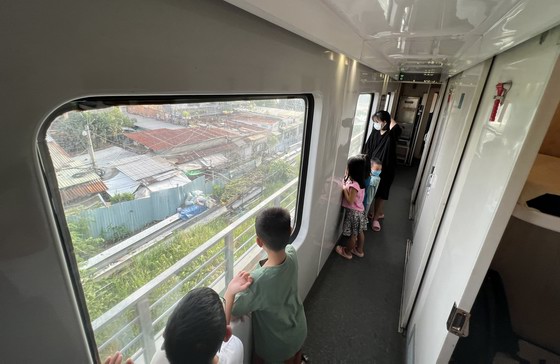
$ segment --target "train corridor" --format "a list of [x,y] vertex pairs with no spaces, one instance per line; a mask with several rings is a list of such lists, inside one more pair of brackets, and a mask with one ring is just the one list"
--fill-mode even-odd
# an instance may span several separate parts
[[308,322],[308,337],[303,350],[309,357],[311,363],[359,363],[400,364],[404,362],[405,337],[398,333],[398,324],[406,244],[406,239],[412,238],[412,224],[408,217],[411,192],[417,168],[400,166],[397,173],[385,211],[387,218],[382,223],[381,232],[366,231],[365,258],[355,258],[350,261],[343,259],[333,251],[320,273],[304,303]]

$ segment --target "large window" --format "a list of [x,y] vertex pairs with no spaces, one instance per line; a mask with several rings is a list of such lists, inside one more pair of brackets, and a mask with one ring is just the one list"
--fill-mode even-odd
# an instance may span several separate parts
[[264,98],[233,101],[148,103],[92,100],[74,103],[75,108],[58,116],[50,125],[41,144],[47,167],[53,169],[57,181],[49,181],[64,211],[66,227],[62,229],[72,249],[68,249],[72,267],[77,270],[99,353],[103,357],[116,350],[124,351],[124,355],[149,361],[161,343],[161,334],[168,317],[177,301],[193,287],[210,286],[220,293],[236,271],[252,269],[261,256],[255,244],[254,219],[258,211],[267,206],[283,206],[297,216],[299,177],[308,106],[306,97]]
[[352,156],[361,153],[362,148],[364,141],[364,137],[371,108],[372,100],[372,94],[360,94],[358,100],[354,119],[353,124],[349,156]]

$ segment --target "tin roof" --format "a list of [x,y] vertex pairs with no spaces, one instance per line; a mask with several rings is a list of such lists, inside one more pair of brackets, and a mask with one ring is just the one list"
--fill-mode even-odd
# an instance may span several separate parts
[[168,172],[172,171],[176,168],[171,164],[162,158],[156,157],[152,157],[145,155],[137,155],[122,159],[117,162],[113,163],[113,166],[130,178],[135,181],[140,181],[144,179],[152,177]]
[[160,129],[131,133],[124,133],[127,137],[141,144],[154,151],[160,151],[170,149],[178,146],[190,144],[191,145],[218,138],[229,137],[234,137],[238,136],[237,134],[224,129],[211,127],[191,127],[191,128],[171,130],[169,129]]
[[103,182],[101,180],[97,181],[94,181],[82,184],[69,187],[68,188],[60,189],[60,194],[64,202],[68,202],[84,197],[86,197],[105,191],[107,188]]

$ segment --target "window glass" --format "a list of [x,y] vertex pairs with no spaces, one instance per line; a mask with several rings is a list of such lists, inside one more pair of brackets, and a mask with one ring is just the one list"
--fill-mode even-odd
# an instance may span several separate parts
[[372,94],[361,94],[358,99],[355,116],[354,118],[352,132],[351,143],[350,145],[349,156],[355,155],[361,153],[362,147],[364,140],[364,134],[366,130],[370,109],[372,98]]
[[134,103],[84,111],[68,111],[57,117],[48,128],[45,142],[56,177],[57,191],[62,205],[82,288],[100,356],[104,357],[119,349],[127,356],[149,362],[162,341],[161,334],[168,317],[178,300],[189,290],[199,286],[210,286],[220,293],[237,270],[253,268],[262,254],[255,242],[254,219],[258,210],[268,206],[283,206],[296,216],[300,164],[307,111],[306,98],[284,98],[190,103],[150,104]]

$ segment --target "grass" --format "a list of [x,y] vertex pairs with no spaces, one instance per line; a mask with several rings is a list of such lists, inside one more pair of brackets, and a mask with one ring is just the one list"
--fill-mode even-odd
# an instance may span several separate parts
[[[204,225],[200,225],[184,230],[174,232],[172,236],[159,244],[132,258],[127,266],[114,275],[93,280],[91,272],[81,271],[82,284],[91,321],[96,319],[207,241],[228,226],[231,222],[226,216],[222,216]],[[174,304],[189,291],[196,286],[207,286],[225,274],[225,262],[224,241],[222,240],[186,265],[181,270],[154,289],[145,298],[151,307],[150,312],[152,321],[161,318],[153,327],[154,334],[163,329]],[[129,325],[127,329],[122,329],[139,315],[133,306],[95,332],[95,337],[99,347],[120,330],[124,330],[116,338],[111,340],[106,347],[100,350],[101,357],[108,355],[116,350],[120,350],[140,334],[141,330],[138,322]],[[234,230],[234,259],[237,260],[254,245],[254,217],[244,222]],[[249,205],[249,210],[285,185],[285,181],[279,181],[275,178],[270,178],[271,182],[265,184],[264,193]],[[138,340],[135,344],[128,348],[124,354],[130,356],[142,348],[144,341]],[[290,209],[295,207],[294,197],[289,197],[282,206]],[[297,190],[297,185],[286,191],[285,195]],[[292,177],[286,171],[282,171],[283,177]],[[80,237],[87,242],[82,228]],[[95,240],[94,245],[101,246],[103,242]],[[275,177],[274,173],[269,177]]]

